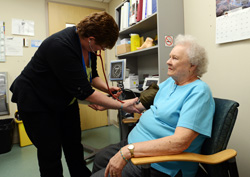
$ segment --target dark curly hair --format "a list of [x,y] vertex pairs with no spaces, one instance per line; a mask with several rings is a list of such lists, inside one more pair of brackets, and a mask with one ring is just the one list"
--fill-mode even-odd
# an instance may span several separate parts
[[114,46],[118,38],[119,33],[119,29],[118,26],[112,16],[110,15],[106,12],[102,11],[103,12],[99,12],[93,13],[85,17],[81,22],[77,24],[77,33],[83,38],[87,38],[91,36],[95,37],[95,40],[96,44],[101,46],[105,48],[112,49]]

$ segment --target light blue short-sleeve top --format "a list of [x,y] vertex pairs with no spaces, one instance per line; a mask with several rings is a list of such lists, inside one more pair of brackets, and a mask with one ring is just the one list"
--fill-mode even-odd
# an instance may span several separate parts
[[[174,134],[176,127],[184,127],[190,129],[199,133],[199,136],[194,140],[186,151],[187,152],[200,153],[201,146],[206,138],[211,136],[212,125],[215,108],[215,104],[210,89],[206,83],[199,79],[193,82],[183,86],[176,85],[174,80],[170,77],[159,85],[160,88],[155,97],[153,105],[141,116],[140,120],[128,136],[128,143],[142,142],[156,139],[172,135]],[[159,163],[152,164],[152,167],[171,176],[175,176],[181,168],[183,177],[189,177],[194,176],[198,168],[198,163],[190,162],[165,162]]]

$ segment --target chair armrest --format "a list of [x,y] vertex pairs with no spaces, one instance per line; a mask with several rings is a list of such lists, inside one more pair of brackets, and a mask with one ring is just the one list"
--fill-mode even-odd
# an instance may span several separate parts
[[235,150],[231,149],[227,149],[220,152],[210,155],[204,155],[193,153],[185,152],[175,155],[160,156],[150,157],[132,158],[131,159],[132,163],[135,165],[143,165],[147,164],[163,162],[172,161],[186,161],[203,163],[210,164],[217,164],[228,160],[236,156],[237,154],[237,152]]
[[140,119],[138,118],[124,118],[126,119],[122,119],[122,122],[125,124],[134,123],[138,123],[136,122]]
[[141,115],[137,113],[134,113],[134,118],[128,118],[122,119],[122,121],[124,124],[137,123]]

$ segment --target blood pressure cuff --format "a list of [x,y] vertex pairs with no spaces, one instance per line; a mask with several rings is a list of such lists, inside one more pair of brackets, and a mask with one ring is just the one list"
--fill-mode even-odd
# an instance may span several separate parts
[[152,83],[147,89],[141,92],[140,97],[140,101],[145,108],[148,109],[149,109],[151,105],[153,105],[154,98],[159,89],[158,85],[156,83]]

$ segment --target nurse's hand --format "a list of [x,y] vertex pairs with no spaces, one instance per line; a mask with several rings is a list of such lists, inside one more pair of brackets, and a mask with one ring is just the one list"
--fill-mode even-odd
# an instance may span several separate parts
[[103,111],[108,109],[106,108],[103,106],[102,106],[95,104],[91,104],[87,106],[89,106],[89,107],[97,111],[98,110],[99,111]]
[[121,95],[122,91],[120,87],[111,86],[110,89],[110,90],[115,98],[117,98]]
[[141,104],[143,103],[138,103],[140,104],[136,104],[135,106],[140,112],[141,113],[147,109]]
[[141,112],[137,107],[136,109],[136,104],[138,100],[138,97],[135,98],[126,100],[123,100],[124,104],[123,102],[123,106],[122,110],[126,111],[124,112],[133,113],[141,113]]

